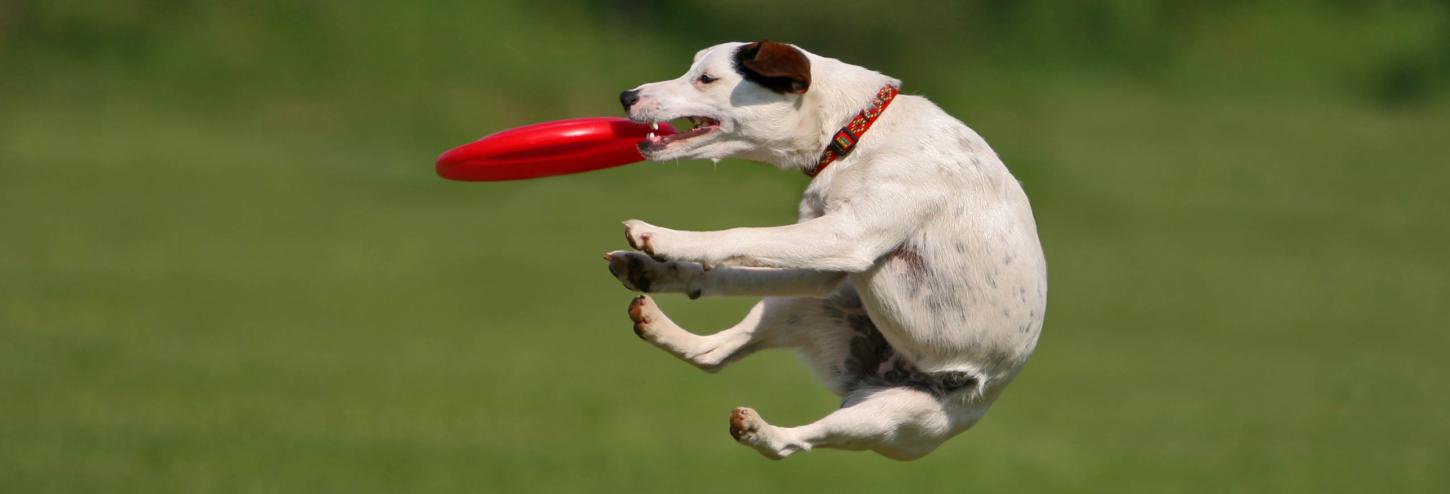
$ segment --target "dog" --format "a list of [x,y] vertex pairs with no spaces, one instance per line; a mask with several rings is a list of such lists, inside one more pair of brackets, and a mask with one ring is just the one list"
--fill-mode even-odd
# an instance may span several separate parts
[[651,124],[689,118],[695,127],[670,135],[652,132],[638,147],[652,161],[741,158],[812,175],[799,207],[799,222],[785,226],[704,231],[671,230],[634,219],[624,222],[629,248],[605,254],[611,273],[631,291],[685,293],[691,298],[734,295],[763,297],[736,326],[704,337],[676,325],[647,294],[633,299],[628,310],[638,337],[703,370],[714,372],[751,353],[768,348],[796,348],[832,391],[843,397],[840,408],[811,424],[794,427],[773,426],[751,408],[737,408],[728,417],[733,439],[774,460],[818,448],[869,450],[899,461],[921,458],[979,421],[1035,350],[1046,308],[1046,265],[1029,202],[1021,186],[982,137],[923,97],[899,94],[900,80],[787,44],[768,41],[722,43],[699,51],[684,76],[623,91],[620,100],[631,121]]

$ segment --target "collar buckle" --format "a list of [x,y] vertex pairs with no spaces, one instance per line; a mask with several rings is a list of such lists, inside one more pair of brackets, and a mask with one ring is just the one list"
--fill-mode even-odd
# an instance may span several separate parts
[[841,128],[833,137],[828,147],[835,153],[837,158],[847,156],[855,147],[859,137],[853,134],[846,128]]

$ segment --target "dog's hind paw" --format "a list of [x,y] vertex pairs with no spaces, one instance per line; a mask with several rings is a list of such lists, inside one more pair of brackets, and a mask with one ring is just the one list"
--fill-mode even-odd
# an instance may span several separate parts
[[661,324],[669,324],[669,321],[650,297],[642,295],[632,299],[627,312],[634,323],[633,329],[636,335],[642,339],[653,340],[653,335]]
[[730,419],[730,434],[736,440],[742,442],[746,442],[754,439],[754,435],[759,429],[759,425],[762,421],[754,410],[746,407],[738,407],[731,412]]
[[729,433],[738,442],[744,445],[749,446],[767,458],[776,460],[781,459],[798,450],[797,448],[776,447],[775,428],[764,421],[757,412],[750,408],[744,407],[738,407],[731,412]]

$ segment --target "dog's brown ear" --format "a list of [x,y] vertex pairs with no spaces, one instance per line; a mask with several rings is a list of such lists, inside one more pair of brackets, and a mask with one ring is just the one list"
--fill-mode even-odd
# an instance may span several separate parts
[[767,40],[763,40],[741,46],[734,56],[736,68],[745,79],[780,93],[805,93],[811,84],[810,62],[803,52],[790,45]]

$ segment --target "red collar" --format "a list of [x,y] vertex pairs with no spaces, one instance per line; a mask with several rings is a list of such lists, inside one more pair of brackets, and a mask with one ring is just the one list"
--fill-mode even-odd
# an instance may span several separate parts
[[860,138],[888,106],[899,92],[899,88],[893,85],[885,85],[878,91],[870,106],[858,113],[848,124],[837,131],[826,148],[821,155],[815,167],[806,171],[806,175],[813,178],[821,172],[831,163],[837,159],[848,155],[856,146]]

